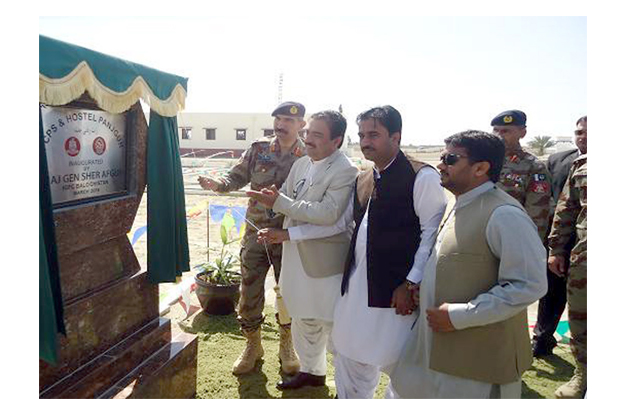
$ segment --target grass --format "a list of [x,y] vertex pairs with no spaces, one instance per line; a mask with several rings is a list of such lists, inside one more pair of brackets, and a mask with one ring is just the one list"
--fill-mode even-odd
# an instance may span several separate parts
[[[197,398],[209,399],[268,398],[289,398],[330,399],[335,396],[334,371],[332,364],[332,356],[328,354],[328,372],[325,387],[307,387],[292,391],[280,391],[274,386],[281,378],[278,359],[279,333],[272,306],[265,306],[266,319],[262,327],[262,344],[265,351],[264,357],[257,365],[256,370],[249,374],[236,376],[231,373],[233,363],[245,346],[245,338],[241,335],[235,314],[224,316],[212,316],[199,312],[187,320],[179,322],[180,327],[187,332],[198,334],[198,365]],[[561,345],[554,350],[554,355],[543,359],[534,359],[533,365],[523,376],[522,398],[529,399],[553,398],[555,390],[572,376],[574,368],[574,361],[567,345]],[[388,383],[388,377],[383,374],[374,398],[383,398],[385,389]]]

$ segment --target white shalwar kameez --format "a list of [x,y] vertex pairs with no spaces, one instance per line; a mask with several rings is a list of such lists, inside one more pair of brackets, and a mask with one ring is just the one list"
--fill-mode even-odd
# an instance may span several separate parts
[[[340,292],[342,274],[319,278],[309,277],[304,270],[296,242],[299,240],[321,238],[329,230],[311,225],[303,225],[296,227],[288,228],[290,240],[283,242],[281,277],[279,283],[281,293],[292,320],[292,337],[294,346],[300,361],[300,371],[320,376],[326,375],[327,370],[326,347],[330,341],[329,337],[331,332],[335,305]],[[312,179],[317,169],[323,169],[328,158],[318,161],[312,161],[306,177],[305,183],[312,185]],[[341,230],[335,233],[350,230],[350,224],[339,221]],[[334,227],[338,229],[336,223]]]
[[[546,252],[539,238],[535,226],[527,214],[514,206],[501,206],[494,211],[487,224],[486,237],[491,250],[500,260],[498,284],[486,293],[481,294],[467,304],[449,304],[449,316],[454,328],[461,329],[494,323],[509,318],[522,311],[546,293]],[[420,315],[406,345],[406,350],[411,350],[412,359],[400,358],[400,363],[391,375],[395,398],[521,398],[521,380],[502,385],[495,385],[465,378],[457,377],[429,369],[429,361],[432,342],[432,331],[424,315]],[[448,227],[444,225],[437,238],[434,248],[425,268],[425,274],[420,290],[420,311],[435,307],[436,268],[439,249]],[[451,215],[455,214],[455,209],[471,203],[477,196],[493,188],[493,182],[488,182],[458,197]]]
[[[367,263],[366,252],[367,243],[368,207],[360,226],[355,247],[355,259],[347,291],[336,303],[332,338],[335,351],[334,361],[337,392],[339,398],[372,398],[378,383],[380,372],[389,373],[396,362],[416,317],[415,315],[398,315],[395,308],[368,307]],[[447,200],[440,182],[440,176],[434,169],[422,168],[416,176],[413,189],[414,210],[420,221],[421,231],[421,242],[415,254],[413,266],[406,277],[416,284],[421,281],[424,267],[433,244],[438,226],[444,213]],[[353,209],[349,209],[349,214],[353,215]]]

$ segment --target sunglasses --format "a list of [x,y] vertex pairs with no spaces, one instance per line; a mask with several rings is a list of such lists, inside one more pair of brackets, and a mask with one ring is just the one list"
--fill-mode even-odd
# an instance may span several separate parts
[[455,164],[462,158],[467,158],[467,156],[451,153],[446,153],[448,154],[441,155],[440,159],[445,165],[450,166]]

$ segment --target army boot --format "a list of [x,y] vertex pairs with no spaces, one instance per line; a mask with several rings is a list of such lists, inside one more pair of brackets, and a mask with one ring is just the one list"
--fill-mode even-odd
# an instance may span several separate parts
[[247,373],[253,370],[257,361],[265,355],[261,343],[261,331],[259,327],[257,330],[249,333],[244,333],[244,335],[247,339],[246,347],[234,364],[232,372],[236,375]]
[[299,372],[300,366],[298,358],[293,346],[290,326],[284,326],[280,325],[279,359],[281,364],[282,371],[286,374],[293,375]]
[[586,392],[587,386],[587,382],[586,369],[580,369],[578,366],[575,370],[574,374],[570,381],[563,385],[558,388],[555,393],[555,397],[559,399],[579,399],[583,398]]

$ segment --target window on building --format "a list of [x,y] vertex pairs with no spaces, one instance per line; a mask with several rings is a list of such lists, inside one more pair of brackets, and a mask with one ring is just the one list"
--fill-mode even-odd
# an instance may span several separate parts
[[205,128],[205,136],[206,140],[216,140],[216,129],[214,128]]
[[191,140],[192,136],[191,132],[192,130],[192,128],[181,127],[181,136],[182,140]]
[[236,129],[236,140],[246,140],[246,129]]
[[270,136],[274,134],[274,129],[263,129],[263,136],[268,137],[266,136]]

